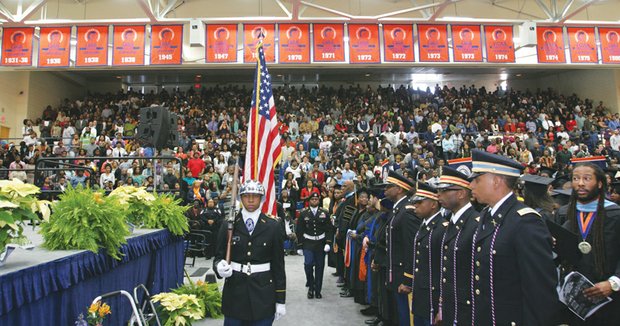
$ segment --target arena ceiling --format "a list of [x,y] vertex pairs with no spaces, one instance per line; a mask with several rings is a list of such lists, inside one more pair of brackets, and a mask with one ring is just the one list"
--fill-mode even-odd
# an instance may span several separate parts
[[619,24],[620,16],[620,2],[616,0],[336,0],[229,0],[225,1],[209,0],[31,0],[1,0],[0,5],[0,22],[5,26],[17,25],[82,24],[121,22],[141,22],[145,23],[168,22],[184,22],[194,18],[209,22],[218,22],[271,21],[275,22],[294,21],[389,22],[452,22],[457,21],[480,22],[515,22],[534,21],[540,23],[569,24]]
[[[192,19],[198,19],[206,23],[267,21],[272,22],[414,23],[427,22],[511,23],[516,25],[526,22],[553,25],[591,25],[620,26],[620,0],[229,0],[225,1],[207,0],[0,0],[0,26],[29,26],[129,23],[187,23]],[[531,78],[553,70],[564,70],[577,69],[566,65],[541,67],[534,65],[525,66],[461,65],[450,64],[416,65],[378,65],[370,66],[344,65],[334,66],[313,64],[293,67],[280,65],[270,66],[275,82],[308,83],[348,81],[406,83],[424,76],[434,80],[438,74],[441,81],[465,82],[479,77],[506,74],[514,78]],[[202,82],[216,81],[224,83],[244,82],[250,79],[253,73],[253,65],[217,65],[191,64],[171,69],[156,68],[147,66],[132,69],[108,67],[86,70],[55,71],[81,81],[98,80],[121,81],[128,85],[148,84],[159,85],[175,83],[184,84],[194,83],[198,74]],[[594,69],[606,69],[600,65]]]

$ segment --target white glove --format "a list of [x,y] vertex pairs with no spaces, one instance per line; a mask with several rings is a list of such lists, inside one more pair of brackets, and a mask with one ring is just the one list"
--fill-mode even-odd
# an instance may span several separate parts
[[286,311],[285,304],[276,303],[276,307],[275,318],[276,321],[283,317],[286,313]]
[[324,247],[324,252],[326,252],[326,253],[330,251],[330,249],[331,249],[329,244],[326,244]]
[[301,256],[302,254],[303,256],[303,250],[302,249],[298,249],[297,252],[297,254]]
[[218,274],[223,278],[227,278],[233,275],[233,271],[231,266],[224,260],[221,260],[216,266]]

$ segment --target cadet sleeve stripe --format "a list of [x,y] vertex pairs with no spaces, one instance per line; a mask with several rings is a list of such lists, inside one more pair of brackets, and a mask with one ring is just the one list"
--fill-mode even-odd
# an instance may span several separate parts
[[413,278],[413,275],[408,273],[404,273],[404,276],[411,279]]

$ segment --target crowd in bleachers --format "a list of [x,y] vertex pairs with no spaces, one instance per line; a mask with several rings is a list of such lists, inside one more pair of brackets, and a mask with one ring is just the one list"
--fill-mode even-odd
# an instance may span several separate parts
[[[358,86],[320,87],[277,87],[274,92],[283,143],[281,168],[286,171],[279,182],[292,202],[303,202],[314,190],[329,198],[331,185],[353,179],[363,185],[378,181],[383,167],[406,170],[417,168],[419,179],[433,183],[438,177],[437,169],[450,159],[468,157],[474,147],[511,157],[526,165],[529,173],[535,173],[543,166],[563,171],[572,157],[604,155],[615,163],[620,144],[618,113],[609,113],[604,103],[580,98],[576,95],[564,96],[549,89],[526,92],[496,90],[492,92],[474,86],[455,88],[437,86],[433,89],[417,90],[403,86],[370,88]],[[237,160],[243,166],[246,137],[245,128],[252,89],[244,87],[227,86],[205,89],[173,90],[147,94],[128,91],[111,94],[92,94],[80,99],[65,99],[59,105],[47,107],[36,121],[25,120],[22,129],[23,140],[2,140],[0,152],[0,179],[15,178],[42,185],[44,189],[63,190],[66,186],[89,185],[108,190],[127,184],[162,190],[186,188],[183,196],[189,203],[197,197],[206,205],[208,200],[226,198],[232,178],[232,165]],[[178,125],[181,135],[178,146],[157,150],[135,139],[140,107],[166,106],[179,116]],[[87,167],[85,171],[58,171],[35,177],[33,170],[38,157],[62,157],[63,161]],[[174,156],[180,160],[150,160],[155,156]],[[140,160],[122,159],[129,156],[145,158]],[[93,156],[110,158],[89,159]]]

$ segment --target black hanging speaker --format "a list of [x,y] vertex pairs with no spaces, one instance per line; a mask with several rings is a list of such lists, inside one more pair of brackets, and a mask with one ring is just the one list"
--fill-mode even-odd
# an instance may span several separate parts
[[177,147],[179,144],[179,140],[180,136],[178,130],[178,115],[174,113],[169,113],[169,117],[168,119],[170,124],[167,142],[168,147],[171,148]]
[[166,146],[168,143],[170,128],[170,122],[168,109],[163,107],[145,107],[140,109],[140,119],[136,136],[139,142],[144,146],[151,146],[160,149]]

